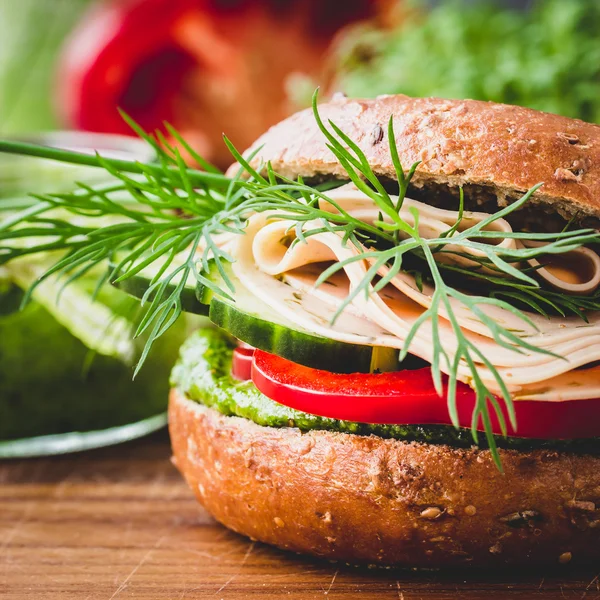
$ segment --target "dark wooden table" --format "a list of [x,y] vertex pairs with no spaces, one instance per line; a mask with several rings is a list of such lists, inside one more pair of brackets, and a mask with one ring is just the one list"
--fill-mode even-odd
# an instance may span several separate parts
[[541,598],[554,599],[600,599],[600,586],[598,572],[574,573],[558,567],[547,573],[516,572],[504,573],[459,572],[441,573],[359,569],[314,561],[281,552],[237,536],[218,525],[198,506],[181,478],[170,463],[168,439],[165,432],[137,442],[78,455],[0,463],[0,599],[5,600],[40,599],[101,600],[135,598],[152,600],[205,598],[226,599],[257,598],[322,598],[420,600]]

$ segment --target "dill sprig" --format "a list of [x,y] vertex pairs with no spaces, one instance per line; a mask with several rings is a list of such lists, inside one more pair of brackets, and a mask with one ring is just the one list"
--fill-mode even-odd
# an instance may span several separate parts
[[[581,318],[584,322],[588,322],[587,312],[600,311],[600,289],[589,295],[578,295],[566,294],[537,285],[533,285],[480,270],[467,268],[457,265],[438,263],[438,268],[459,286],[468,289],[475,287],[470,283],[485,282],[490,290],[490,297],[503,299],[509,301],[518,307],[522,307],[526,310],[530,310],[542,316],[546,317],[558,315],[563,317],[574,316]],[[536,268],[530,268],[531,272],[535,273]]]
[[[500,467],[500,460],[492,430],[491,411],[495,412],[505,436],[507,431],[502,402],[513,428],[517,426],[511,396],[497,369],[462,330],[453,305],[456,301],[482,323],[498,346],[518,352],[550,353],[529,343],[520,333],[507,329],[489,317],[483,308],[486,304],[507,310],[531,327],[535,327],[527,313],[512,304],[519,302],[544,315],[550,309],[581,314],[599,307],[597,295],[586,302],[544,289],[528,269],[521,270],[514,265],[552,253],[566,253],[590,243],[600,243],[600,233],[590,229],[568,230],[558,233],[498,233],[489,226],[525,205],[540,186],[533,187],[520,199],[469,228],[459,229],[465,211],[462,190],[457,221],[436,239],[424,239],[419,233],[419,213],[411,208],[412,226],[400,214],[418,163],[404,171],[395,144],[393,119],[387,124],[388,143],[399,186],[398,196],[390,195],[358,145],[333,122],[324,123],[319,113],[316,92],[313,101],[314,116],[328,147],[347,173],[347,179],[372,200],[380,213],[374,224],[359,220],[328,196],[327,190],[344,182],[312,185],[278,175],[269,163],[255,165],[254,156],[244,157],[226,137],[225,141],[240,168],[231,178],[202,159],[171,126],[168,131],[179,146],[171,145],[160,133],[149,136],[124,114],[131,127],[155,149],[159,161],[147,164],[0,140],[0,151],[102,168],[114,179],[100,188],[79,183],[71,193],[38,195],[32,204],[10,212],[0,223],[0,264],[39,253],[58,252],[56,261],[29,290],[26,300],[37,285],[51,276],[58,276],[66,286],[100,265],[111,263],[100,283],[124,281],[153,264],[159,265],[144,297],[145,312],[135,335],[147,332],[148,339],[136,371],[141,367],[155,341],[172,325],[182,312],[181,297],[186,282],[192,277],[218,294],[229,296],[236,291],[225,266],[234,259],[218,245],[219,234],[242,235],[249,215],[268,210],[274,217],[291,221],[296,244],[322,232],[334,233],[356,250],[355,255],[324,270],[316,285],[355,261],[368,261],[365,277],[339,306],[337,316],[361,293],[367,297],[383,289],[395,276],[419,259],[423,274],[434,286],[429,307],[412,326],[399,358],[406,357],[422,326],[430,322],[432,337],[432,377],[441,396],[444,389],[443,372],[449,373],[446,387],[451,421],[458,427],[456,396],[459,370],[467,368],[477,400],[471,427],[476,443],[480,419],[492,454]],[[436,255],[463,252],[472,260],[474,251],[485,270],[467,269],[436,261]],[[458,276],[483,279],[490,285],[490,297],[469,294],[450,283]],[[490,242],[500,236],[545,242],[543,246],[508,249]],[[457,343],[453,356],[444,348],[440,336],[441,319],[449,321]],[[203,275],[213,258],[225,283],[222,289]],[[486,366],[501,393],[498,399],[481,377],[478,365]],[[187,167],[178,147],[183,148],[203,170]],[[335,211],[326,210],[322,203],[335,207]]]

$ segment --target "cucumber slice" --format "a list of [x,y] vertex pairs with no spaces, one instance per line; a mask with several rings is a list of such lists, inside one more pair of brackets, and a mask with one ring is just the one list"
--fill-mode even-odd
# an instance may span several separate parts
[[[215,295],[206,286],[199,284],[197,290],[198,301],[210,301],[209,317],[212,322],[237,338],[252,346],[306,366],[341,373],[368,372],[372,369],[372,360],[375,353],[373,347],[342,342],[317,335],[301,328],[289,320],[274,313],[243,286],[233,273],[229,265],[225,265],[225,269],[235,288],[235,301]],[[204,276],[223,289],[227,289],[216,267],[213,262],[208,272],[203,272]]]
[[[234,300],[215,294],[210,287],[196,281],[194,277],[189,276],[182,298],[183,310],[195,314],[208,315],[212,322],[232,335],[252,346],[303,365],[340,373],[369,372],[379,368],[385,358],[386,364],[397,360],[398,352],[393,349],[353,344],[330,339],[313,333],[278,315],[246,289],[233,273],[230,265],[225,264],[224,268],[235,289]],[[134,297],[142,298],[161,265],[157,262],[136,275],[115,285]],[[217,287],[225,291],[228,289],[213,259],[202,275]]]
[[[113,286],[136,298],[143,299],[150,285],[153,278],[162,266],[163,262],[158,260],[134,276],[119,282],[111,282]],[[205,302],[199,302],[196,296],[196,278],[190,273],[181,295],[182,310],[189,313],[205,316],[208,316],[208,305],[211,301]],[[178,275],[167,287],[167,293],[171,293],[182,279]],[[117,263],[110,264],[111,273]],[[148,301],[153,300],[154,294],[150,294]],[[173,267],[178,265],[173,260]]]

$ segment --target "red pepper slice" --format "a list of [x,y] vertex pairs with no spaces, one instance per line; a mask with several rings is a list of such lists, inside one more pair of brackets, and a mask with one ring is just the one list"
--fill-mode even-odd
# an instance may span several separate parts
[[254,349],[245,345],[246,346],[239,346],[233,350],[232,369],[231,373],[233,378],[242,381],[250,380],[253,360]]
[[[450,425],[446,396],[440,397],[435,389],[429,368],[378,374],[336,374],[303,366],[256,349],[252,366],[252,381],[261,392],[278,403],[314,415],[349,421],[374,424],[435,424]],[[515,401],[518,429],[512,432],[505,413],[510,435],[527,438],[554,439],[568,439],[600,437],[600,399],[562,402],[534,401]],[[468,386],[459,382],[457,390],[457,406],[460,426],[470,428],[475,404],[475,392]],[[500,424],[492,409],[492,424],[494,433],[501,434]],[[483,431],[483,424],[479,422],[478,429]]]

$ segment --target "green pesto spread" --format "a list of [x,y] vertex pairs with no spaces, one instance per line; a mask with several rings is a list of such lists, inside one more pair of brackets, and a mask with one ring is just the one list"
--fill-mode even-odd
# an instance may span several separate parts
[[[224,415],[243,417],[263,426],[278,427],[296,427],[303,431],[316,430],[325,430],[364,435],[375,435],[386,438],[468,447],[474,444],[470,430],[441,425],[379,425],[351,422],[312,415],[286,407],[266,397],[249,381],[240,382],[231,377],[232,351],[236,342],[222,331],[212,328],[197,330],[182,346],[179,359],[171,374],[171,385],[177,388],[190,399],[217,410]],[[600,450],[600,439],[576,440],[535,440],[511,437],[505,438],[497,437],[498,446],[523,449],[544,447],[588,452]]]

